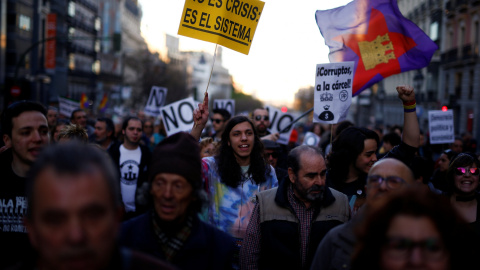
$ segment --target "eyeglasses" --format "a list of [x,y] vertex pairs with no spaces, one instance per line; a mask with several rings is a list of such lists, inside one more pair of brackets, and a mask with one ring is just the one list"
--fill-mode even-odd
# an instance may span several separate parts
[[274,152],[270,153],[266,153],[266,157],[269,158],[271,156],[273,158],[278,158],[279,154],[280,153]]
[[458,167],[457,167],[455,170],[456,175],[460,175],[459,176],[466,174],[467,171],[469,171],[471,175],[479,175],[480,173],[479,169],[477,168]]
[[424,240],[420,241],[414,241],[411,239],[400,237],[391,237],[387,239],[384,250],[386,256],[395,259],[407,259],[410,255],[413,249],[417,247],[421,249],[423,258],[428,261],[433,261],[441,259],[445,253],[445,248],[443,244],[440,239],[434,238],[428,238]]
[[394,176],[390,176],[383,178],[382,176],[378,175],[370,175],[372,176],[368,176],[368,180],[367,181],[368,185],[374,187],[379,187],[383,181],[384,182],[385,182],[388,188],[391,189],[397,189],[404,185],[406,183],[405,182],[402,178]]
[[[253,118],[257,121],[261,121],[262,119],[262,115],[258,115]],[[269,117],[268,115],[264,115],[263,118],[264,121],[269,121]]]
[[211,121],[217,124],[218,124],[224,121],[225,120],[219,119],[217,119],[211,118]]

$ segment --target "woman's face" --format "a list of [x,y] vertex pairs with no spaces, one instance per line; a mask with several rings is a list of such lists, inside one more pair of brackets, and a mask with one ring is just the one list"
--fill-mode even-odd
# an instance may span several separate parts
[[434,223],[429,217],[423,216],[419,217],[407,215],[398,215],[393,218],[387,232],[386,236],[387,240],[381,251],[380,266],[381,269],[397,270],[412,269],[445,270],[450,268],[450,256],[443,242],[443,240]]
[[443,153],[439,158],[438,161],[438,167],[439,171],[444,172],[446,172],[447,171],[449,166],[450,160],[447,155]]
[[455,193],[459,195],[470,195],[475,193],[478,187],[479,183],[479,170],[475,164],[468,166],[464,166],[455,168],[454,175],[454,183]]
[[370,169],[377,160],[376,154],[377,148],[377,142],[373,139],[366,139],[364,142],[364,149],[363,151],[357,158],[354,165],[356,169],[358,172],[362,172],[366,174],[368,174],[368,173]]

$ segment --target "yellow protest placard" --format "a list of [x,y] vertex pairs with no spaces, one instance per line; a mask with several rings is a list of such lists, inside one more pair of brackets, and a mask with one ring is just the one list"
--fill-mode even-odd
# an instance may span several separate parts
[[257,0],[186,0],[179,27],[178,34],[222,45],[231,49],[248,55],[255,31],[265,3]]

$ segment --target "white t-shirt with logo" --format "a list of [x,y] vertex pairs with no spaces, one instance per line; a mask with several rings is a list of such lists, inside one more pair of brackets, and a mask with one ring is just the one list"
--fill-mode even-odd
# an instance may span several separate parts
[[120,147],[120,160],[119,158],[120,171],[121,193],[126,212],[135,212],[135,192],[137,187],[137,183],[139,175],[139,167],[141,159],[141,150],[139,146],[134,150],[129,150],[125,148],[123,144]]

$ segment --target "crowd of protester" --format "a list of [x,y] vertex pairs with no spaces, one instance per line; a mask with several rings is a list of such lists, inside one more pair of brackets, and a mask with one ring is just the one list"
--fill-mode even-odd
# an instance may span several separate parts
[[[2,146],[0,150],[0,269],[413,269],[480,269],[480,264],[475,256],[480,250],[479,182],[480,166],[476,142],[468,132],[446,145],[429,145],[427,136],[419,129],[414,89],[407,86],[398,86],[397,92],[404,109],[403,126],[379,127],[360,127],[348,120],[332,125],[313,123],[297,124],[287,145],[278,143],[279,133],[269,133],[270,120],[267,109],[257,108],[248,115],[233,115],[222,109],[209,110],[208,95],[193,113],[194,124],[190,132],[181,132],[168,136],[161,121],[142,112],[125,116],[121,121],[102,116],[95,119],[81,109],[74,110],[68,119],[61,116],[55,107],[47,107],[32,101],[18,101],[8,106],[1,114]],[[313,146],[304,141],[307,130],[319,138]]]

